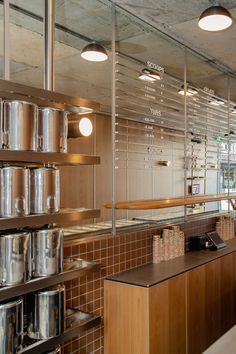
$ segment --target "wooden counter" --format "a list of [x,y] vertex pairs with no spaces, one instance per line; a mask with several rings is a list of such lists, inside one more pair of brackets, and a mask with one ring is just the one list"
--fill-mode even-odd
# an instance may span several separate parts
[[179,257],[175,259],[157,264],[150,264],[142,266],[120,273],[116,274],[106,277],[107,280],[115,281],[139,286],[146,287],[150,287],[159,283],[186,272],[219,258],[236,251],[236,238],[231,240],[227,241],[227,248],[218,251],[204,250],[200,251],[188,252],[185,256]]
[[228,242],[228,248],[218,252],[208,251],[192,252],[183,257],[156,265],[151,264],[140,267],[115,275],[107,277],[105,281],[105,354],[200,354],[236,323],[236,239]]

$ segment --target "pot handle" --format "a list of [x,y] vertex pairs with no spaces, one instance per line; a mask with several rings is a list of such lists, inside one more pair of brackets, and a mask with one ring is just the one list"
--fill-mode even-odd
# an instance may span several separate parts
[[20,197],[16,198],[16,203],[15,207],[18,215],[26,215],[26,202],[24,197]]
[[8,148],[9,148],[9,119],[8,119],[6,114],[5,113],[5,107],[3,102],[1,102],[1,118],[2,136],[2,143],[3,147]]
[[42,151],[43,145],[43,136],[42,135],[38,135],[38,147],[40,151]]
[[50,212],[54,212],[55,210],[56,203],[55,202],[55,197],[51,196],[48,196],[47,199],[47,210]]

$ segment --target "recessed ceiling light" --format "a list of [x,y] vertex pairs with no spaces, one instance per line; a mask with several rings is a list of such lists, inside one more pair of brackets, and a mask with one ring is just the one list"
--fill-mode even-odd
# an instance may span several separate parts
[[161,80],[161,75],[156,72],[145,68],[145,70],[144,68],[139,76],[139,79],[144,81],[155,82],[157,80]]
[[100,62],[104,61],[108,59],[108,56],[105,48],[99,44],[95,43],[90,43],[84,47],[81,53],[81,57],[86,60],[94,62]]
[[212,6],[203,11],[203,12],[200,17],[198,22],[198,26],[202,29],[206,31],[212,31],[210,32],[219,31],[229,28],[232,25],[233,21],[232,17],[229,11],[225,8],[221,6]]

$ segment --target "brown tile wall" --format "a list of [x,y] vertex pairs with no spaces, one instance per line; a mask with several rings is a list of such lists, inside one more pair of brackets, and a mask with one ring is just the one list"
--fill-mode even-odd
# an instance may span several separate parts
[[[78,308],[84,311],[92,312],[103,316],[104,300],[103,289],[103,281],[105,276],[127,270],[142,265],[152,262],[152,237],[159,231],[156,227],[140,231],[136,231],[119,235],[115,237],[108,235],[94,238],[93,240],[83,241],[78,240],[78,244],[70,246],[66,244],[64,250],[65,256],[78,256],[84,259],[96,261],[102,264],[101,271],[88,276],[73,280],[66,283],[66,299],[67,307],[71,307]],[[63,348],[63,354],[103,354],[103,324],[66,343]],[[213,230],[215,226],[216,218],[182,224],[181,229],[185,232],[186,238],[186,249],[188,249],[188,243],[191,236]]]

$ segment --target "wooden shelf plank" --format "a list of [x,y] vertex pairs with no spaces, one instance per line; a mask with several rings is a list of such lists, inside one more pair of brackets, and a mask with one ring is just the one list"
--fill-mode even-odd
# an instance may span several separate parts
[[101,317],[96,315],[91,315],[89,319],[84,321],[82,321],[70,328],[67,328],[64,333],[58,336],[51,338],[47,340],[40,340],[30,345],[19,351],[19,354],[41,354],[46,352],[50,349],[54,349],[57,345],[62,344],[72,338],[76,337],[80,334],[94,327],[98,326],[101,322]]
[[[127,201],[123,201],[115,203],[115,208],[118,209],[135,210],[158,209],[168,208],[173,207],[184,206],[188,205],[195,204],[225,200],[229,200],[236,199],[236,194],[232,195],[224,194],[218,194],[214,195],[205,195],[185,197],[174,198],[158,199],[147,200]],[[105,204],[105,208],[112,208],[112,203]]]
[[17,162],[25,164],[29,163],[39,165],[37,164],[42,164],[49,163],[57,165],[91,165],[100,164],[100,157],[95,155],[78,154],[62,153],[37,152],[33,151],[22,151],[4,150],[0,150],[0,161],[9,162]]
[[87,99],[74,97],[70,96],[60,93],[34,87],[24,85],[7,80],[0,79],[0,97],[4,99],[14,99],[25,100],[36,104],[40,106],[46,107],[50,107],[67,110],[67,111],[75,113],[85,113],[93,111],[100,111],[100,104],[96,102]]
[[94,262],[90,262],[82,260],[82,266],[70,270],[66,270],[56,275],[37,278],[31,280],[26,283],[5,287],[0,288],[0,300],[1,302],[8,299],[26,294],[45,288],[76,278],[95,272],[100,270],[101,266],[100,264]]
[[0,230],[14,229],[15,228],[30,227],[39,225],[52,224],[56,224],[59,226],[63,226],[67,224],[71,224],[78,221],[86,219],[98,218],[100,215],[100,210],[96,209],[62,209],[57,213],[46,214],[38,215],[31,215],[22,217],[6,218],[0,218]]

